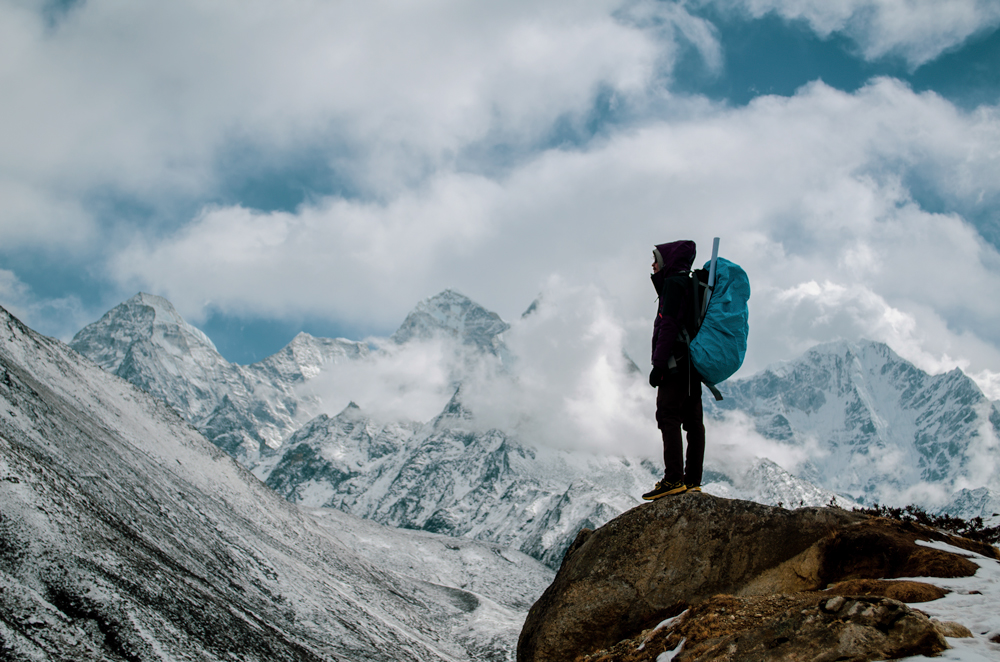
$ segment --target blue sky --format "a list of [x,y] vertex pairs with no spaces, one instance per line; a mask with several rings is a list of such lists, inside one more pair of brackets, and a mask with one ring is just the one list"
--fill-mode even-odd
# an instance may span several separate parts
[[513,2],[490,8],[458,1],[334,3],[321,0],[142,3],[0,1],[0,176],[0,302],[38,331],[67,340],[80,328],[140,290],[165,296],[232,361],[252,362],[278,350],[299,331],[354,338],[389,335],[416,302],[451,286],[513,321],[537,296],[601,308],[638,364],[646,363],[652,293],[646,277],[652,244],[689,237],[704,248],[721,235],[724,253],[747,268],[754,286],[747,372],[797,355],[817,342],[865,337],[882,340],[930,372],[963,367],[996,399],[1000,393],[1000,235],[1000,3],[973,1],[750,0]]

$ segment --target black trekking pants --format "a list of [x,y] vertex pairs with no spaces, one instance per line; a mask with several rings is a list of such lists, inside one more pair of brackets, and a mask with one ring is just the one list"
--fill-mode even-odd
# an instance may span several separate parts
[[[705,446],[705,432],[701,396],[701,380],[697,371],[685,360],[676,370],[668,374],[658,388],[656,418],[663,439],[663,454],[665,469],[664,480],[668,482],[683,482],[688,485],[701,485]],[[686,432],[687,440],[686,464],[684,458],[682,429]]]

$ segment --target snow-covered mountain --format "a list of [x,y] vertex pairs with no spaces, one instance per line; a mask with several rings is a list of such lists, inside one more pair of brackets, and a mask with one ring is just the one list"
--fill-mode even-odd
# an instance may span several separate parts
[[1000,412],[969,377],[957,369],[938,375],[927,374],[899,356],[883,343],[864,341],[855,343],[839,342],[818,346],[796,360],[779,364],[749,378],[726,383],[724,401],[710,404],[712,412],[739,411],[749,416],[760,435],[808,450],[811,459],[800,470],[801,477],[824,487],[868,503],[875,501],[897,505],[912,503],[965,516],[991,516],[997,509],[1000,486],[1000,464],[993,462],[999,449]]
[[[0,658],[7,660],[296,660],[512,660],[514,643],[528,607],[551,580],[551,571],[529,557],[503,547],[423,533],[393,530],[334,510],[306,512],[275,494],[203,437],[163,402],[102,370],[61,343],[37,335],[0,308]],[[173,348],[191,339],[172,337]]]
[[391,338],[395,343],[402,344],[414,339],[428,340],[437,337],[454,339],[459,343],[505,359],[508,353],[501,335],[511,327],[495,313],[486,309],[455,290],[446,290],[421,302],[411,311]]
[[303,505],[333,507],[392,526],[474,538],[516,548],[556,568],[580,528],[596,528],[641,501],[636,497],[648,488],[658,470],[648,462],[529,446],[501,430],[479,430],[457,393],[438,417],[425,425],[375,422],[353,403],[335,417],[319,416],[291,437],[282,452],[255,469],[277,493]]
[[201,331],[184,321],[170,303],[161,297],[140,293],[106,313],[101,319],[81,330],[69,345],[106,370],[123,378],[168,403],[215,444],[246,464],[254,464],[263,449],[279,447],[282,441],[319,412],[317,401],[297,393],[296,387],[320,373],[323,367],[357,359],[369,352],[367,344],[340,339],[320,339],[301,333],[283,350],[256,364],[243,366],[227,362]]

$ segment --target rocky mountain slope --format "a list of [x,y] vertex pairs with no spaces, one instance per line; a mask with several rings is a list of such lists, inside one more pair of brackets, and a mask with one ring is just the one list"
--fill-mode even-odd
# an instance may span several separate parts
[[[531,609],[518,642],[518,662],[585,659],[611,661],[666,659],[688,662],[767,660],[877,660],[937,654],[954,645],[971,655],[949,659],[993,659],[1000,651],[997,590],[989,588],[1000,569],[1000,552],[988,545],[950,536],[919,525],[872,518],[834,508],[784,509],[690,493],[634,508],[595,531],[581,531],[549,588]],[[965,623],[935,621],[927,616],[948,600],[965,605],[960,613]],[[979,583],[957,590],[936,586],[979,575]],[[905,603],[920,603],[919,611]]]
[[[335,511],[306,512],[271,491],[181,419],[174,410],[116,376],[107,373],[61,343],[36,335],[0,308],[0,660],[296,660],[507,660],[525,609],[551,578],[551,571],[525,555],[504,548],[425,533],[400,532]],[[120,366],[141,348],[122,350]],[[172,337],[174,348],[193,339]]]

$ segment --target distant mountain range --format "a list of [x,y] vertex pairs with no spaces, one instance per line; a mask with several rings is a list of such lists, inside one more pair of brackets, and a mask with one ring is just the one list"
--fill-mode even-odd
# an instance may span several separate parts
[[[515,360],[503,339],[510,326],[497,315],[450,289],[418,304],[389,341],[397,345],[434,339],[452,346],[468,360],[447,367],[456,394],[437,416],[427,421],[385,420],[352,404],[332,417],[308,385],[318,378],[334,378],[350,365],[357,375],[381,350],[366,343],[298,336],[285,349],[259,363],[243,366],[228,363],[201,332],[185,322],[164,298],[139,293],[78,333],[71,347],[172,406],[211,441],[235,457],[283,497],[306,506],[328,506],[394,526],[470,537],[517,548],[555,567],[580,527],[594,528],[634,505],[660,474],[659,462],[554,449],[511,430],[485,429],[462,400],[463,371],[472,360],[503,370]],[[797,359],[748,378],[724,383],[724,401],[706,400],[707,417],[720,421],[736,415],[746,418],[759,436],[798,453],[794,475],[767,457],[754,458],[737,471],[707,464],[705,490],[719,495],[790,506],[906,501],[968,517],[1000,512],[997,471],[978,459],[995,456],[1000,414],[961,371],[931,377],[897,356],[885,345],[864,341],[820,346]]]
[[[172,407],[99,368],[58,341],[39,336],[0,308],[0,660],[91,662],[160,660],[324,662],[330,660],[509,661],[527,611],[554,573],[536,560],[505,547],[415,531],[399,531],[334,510],[303,509],[282,499],[186,423]],[[173,395],[199,406],[224,399],[223,387],[245,387],[269,365],[276,374],[295,375],[291,362],[304,342],[250,371],[212,362],[211,344],[170,314],[163,301],[142,296],[117,312],[130,318],[108,317],[101,322],[110,333],[102,357],[136,380],[168,375],[170,366],[186,366],[193,378],[187,385],[182,373],[169,375]],[[138,327],[151,333],[144,343],[128,340]],[[315,353],[314,362],[337,359],[337,351]],[[341,346],[319,341],[314,346],[327,349]]]

